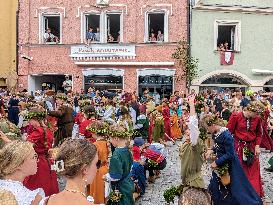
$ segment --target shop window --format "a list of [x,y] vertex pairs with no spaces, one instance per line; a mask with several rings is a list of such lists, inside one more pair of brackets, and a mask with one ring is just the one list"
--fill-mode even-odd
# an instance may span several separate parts
[[241,39],[240,32],[240,23],[238,22],[227,22],[223,21],[225,22],[216,22],[215,29],[215,51],[216,49],[219,51],[240,51],[240,37]]
[[119,14],[108,14],[106,15],[107,23],[107,42],[110,43],[119,43],[120,41],[120,32],[121,24],[120,19],[121,15]]
[[167,17],[166,13],[148,13],[147,16],[146,20],[146,24],[145,41],[148,42],[163,42],[167,41],[167,21]]
[[60,15],[56,14],[57,15],[44,15],[42,18],[42,38],[41,42],[50,44],[51,43],[55,44],[56,43],[60,43],[61,39],[61,20]]
[[89,15],[85,15],[85,35],[86,43],[95,42],[101,42],[101,38],[100,23],[100,15],[96,14],[87,14]]

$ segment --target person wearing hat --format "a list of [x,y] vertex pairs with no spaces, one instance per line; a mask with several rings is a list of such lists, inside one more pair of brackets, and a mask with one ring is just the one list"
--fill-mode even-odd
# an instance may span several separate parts
[[144,195],[146,187],[146,174],[144,166],[142,164],[141,160],[141,156],[142,148],[144,147],[145,143],[145,141],[140,137],[136,137],[134,140],[134,144],[132,149],[133,159],[134,160],[132,168],[130,175],[131,175],[131,179],[134,181],[135,185],[134,199],[138,198],[139,196]]
[[55,117],[58,119],[57,122],[58,129],[55,137],[54,146],[58,146],[67,138],[71,138],[72,136],[72,132],[74,123],[73,116],[73,109],[70,105],[66,103],[67,99],[67,97],[65,94],[61,93],[60,93],[56,95],[56,97],[57,109],[53,111],[48,111],[48,115]]
[[64,89],[65,93],[68,93],[72,91],[72,80],[69,79],[69,75],[66,74],[65,76],[65,80],[62,85],[62,86]]

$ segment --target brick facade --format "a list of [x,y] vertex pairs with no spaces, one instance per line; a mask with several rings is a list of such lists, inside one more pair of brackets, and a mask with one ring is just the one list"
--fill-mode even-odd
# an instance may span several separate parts
[[[29,76],[48,74],[72,74],[73,88],[76,92],[83,88],[83,77],[82,69],[89,68],[115,68],[124,69],[124,89],[130,91],[136,90],[138,86],[137,69],[176,69],[176,74],[182,71],[176,68],[176,64],[167,66],[161,65],[146,65],[147,62],[166,62],[175,63],[171,56],[176,47],[176,43],[183,38],[187,38],[187,0],[174,1],[176,0],[160,1],[150,0],[146,1],[142,0],[135,1],[131,0],[119,0],[110,1],[108,6],[102,7],[97,7],[95,0],[88,1],[86,0],[66,0],[58,1],[54,0],[42,1],[27,1],[20,0],[19,29],[19,55],[27,55],[33,59],[30,61],[23,58],[19,58],[19,82],[18,84],[20,89],[26,88],[30,90],[28,79]],[[82,13],[91,11],[99,13],[103,12],[116,11],[122,12],[123,38],[123,42],[117,45],[135,45],[136,55],[135,59],[117,59],[79,60],[87,62],[89,61],[104,62],[144,62],[143,64],[119,66],[120,65],[97,65],[79,66],[75,64],[75,60],[70,58],[71,46],[83,44],[82,39]],[[164,11],[168,13],[168,42],[160,43],[144,43],[145,27],[145,12],[154,10],[159,11]],[[59,11],[61,18],[61,32],[62,38],[60,44],[49,45],[40,43],[39,36],[44,35],[41,31],[41,20],[43,14],[58,13]],[[184,82],[174,84],[174,89],[184,90],[186,86]]]

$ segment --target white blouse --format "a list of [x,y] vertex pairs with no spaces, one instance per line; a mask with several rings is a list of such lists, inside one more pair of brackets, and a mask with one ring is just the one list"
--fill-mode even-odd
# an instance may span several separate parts
[[44,193],[43,189],[39,188],[32,191],[26,188],[21,182],[9,180],[0,180],[0,190],[6,190],[12,192],[12,193],[15,197],[18,204],[19,205],[31,205],[31,204],[34,200],[38,194],[42,197],[45,197],[45,193]]

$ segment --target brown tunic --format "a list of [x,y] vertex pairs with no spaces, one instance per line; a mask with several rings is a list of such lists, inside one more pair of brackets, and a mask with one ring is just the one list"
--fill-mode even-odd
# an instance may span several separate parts
[[62,142],[67,138],[71,138],[72,136],[72,132],[74,123],[73,116],[73,108],[67,105],[62,105],[55,111],[49,111],[48,114],[57,118],[58,120],[57,124],[58,128],[57,132],[55,134],[54,147],[61,145]]

